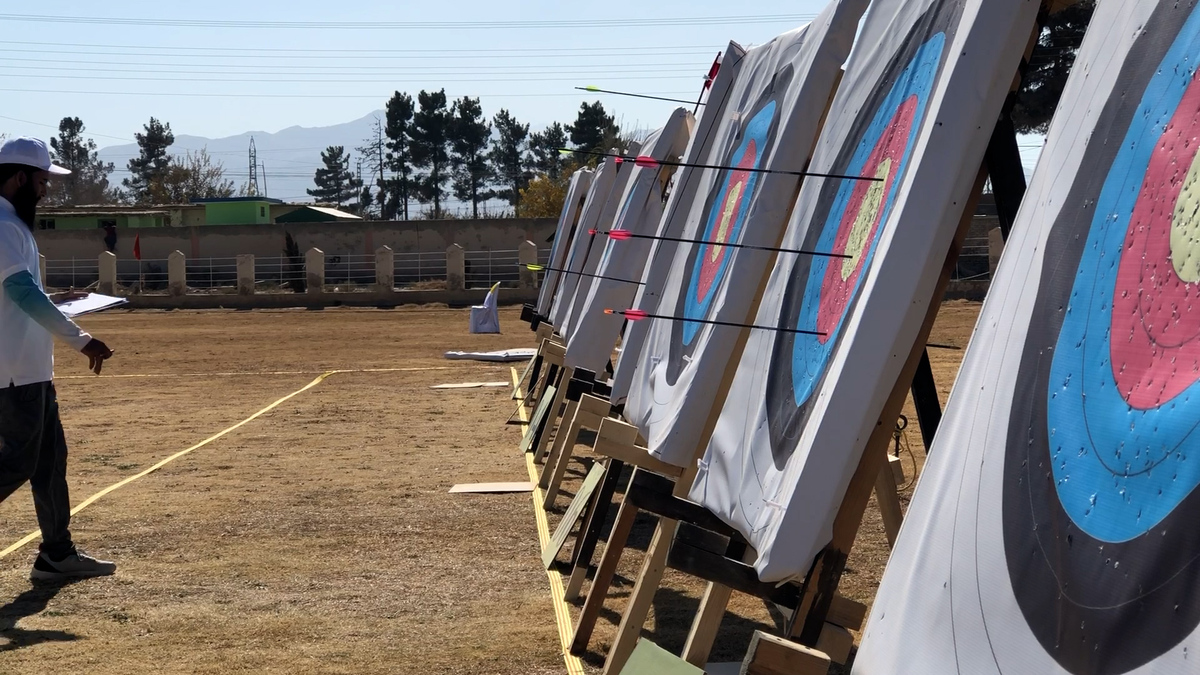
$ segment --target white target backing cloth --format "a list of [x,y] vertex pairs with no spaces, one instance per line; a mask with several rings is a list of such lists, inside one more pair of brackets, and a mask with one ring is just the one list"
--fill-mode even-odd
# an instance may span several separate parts
[[574,291],[579,279],[578,272],[582,270],[591,244],[594,238],[587,234],[589,229],[593,229],[599,221],[607,203],[617,177],[618,165],[609,158],[600,163],[595,171],[584,202],[577,226],[563,265],[564,270],[554,294],[549,315],[550,323],[557,329],[561,329],[561,325],[574,298]]
[[[836,0],[807,27],[786,33],[745,53],[706,164],[724,168],[705,171],[681,238],[709,243],[682,243],[677,247],[656,313],[669,317],[744,323],[769,266],[769,253],[714,245],[721,242],[773,247],[778,242],[796,196],[801,178],[790,173],[804,170],[842,63],[848,54],[866,0]],[[679,467],[692,461],[701,445],[705,422],[715,405],[721,379],[738,337],[737,329],[681,320],[653,320],[638,358],[638,376],[631,386],[624,414],[646,437],[651,454]]]
[[[574,275],[574,286],[570,290],[571,300],[560,326],[556,324],[559,333],[565,337],[571,336],[582,312],[588,293],[596,281],[597,271],[607,243],[607,237],[590,234],[590,229],[605,230],[611,228],[625,203],[623,199],[626,193],[635,169],[632,162],[619,162],[616,177],[605,204],[594,224],[579,233],[589,240],[580,275]],[[640,151],[641,143],[631,142],[625,152],[634,157]]]
[[780,254],[754,323],[767,329],[753,330],[690,495],[744,534],[759,554],[754,566],[765,582],[806,574],[816,553],[830,540],[834,518],[863,450],[921,328],[996,121],[1032,31],[1038,3],[1019,0],[876,0],[869,10],[812,163],[812,171],[877,179],[806,179],[782,248],[850,257]]
[[[718,72],[705,92],[704,103],[682,160],[683,165],[674,173],[670,195],[656,233],[658,237],[681,238],[705,171],[690,165],[701,164],[708,160],[721,121],[746,50],[732,41],[722,55]],[[630,307],[652,312],[656,310],[678,245],[676,241],[659,239],[651,242],[644,271]],[[621,344],[621,350],[612,381],[612,403],[624,403],[635,376],[637,364],[650,322],[627,322]]]
[[559,219],[548,265],[551,269],[547,270],[542,280],[536,311],[543,316],[549,311],[562,277],[560,270],[564,269],[572,243],[579,235],[578,228],[581,212],[591,184],[594,173],[591,169],[580,169],[573,173],[569,183],[561,214]]
[[1195,3],[1109,0],[1098,3],[980,318],[869,619],[854,671],[858,675],[949,674],[1181,675],[1199,672],[1200,648],[1200,458],[1193,456],[1200,413],[1200,267],[1198,200],[1200,168],[1200,83],[1196,78],[1200,41],[1200,13]]
[[[587,369],[597,373],[603,373],[619,337],[624,319],[621,315],[604,313],[606,309],[624,310],[630,308],[642,276],[652,241],[647,239],[612,240],[602,235],[593,246],[603,246],[603,251],[588,293],[581,307],[578,320],[567,343],[564,362],[567,367]],[[633,166],[623,199],[622,205],[612,227],[641,235],[655,235],[663,213],[663,195],[667,182],[675,169],[671,166],[651,167]],[[666,125],[649,136],[642,144],[641,155],[660,161],[678,162],[689,140],[694,119],[688,110],[678,108],[671,115]]]

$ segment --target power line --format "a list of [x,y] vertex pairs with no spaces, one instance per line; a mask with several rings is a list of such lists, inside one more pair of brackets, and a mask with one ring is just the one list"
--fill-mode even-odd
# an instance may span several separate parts
[[[25,71],[37,71],[81,73],[131,73],[173,75],[200,75],[249,76],[338,76],[387,77],[389,72],[365,73],[357,71],[327,72],[304,71],[296,72],[181,70],[104,68],[9,65],[0,64],[0,69],[21,71],[17,73],[0,73],[12,77],[62,77],[57,75],[29,73]],[[499,76],[531,76],[541,74],[535,71],[505,71],[483,72],[472,69],[459,69],[442,73],[427,69],[395,70],[392,77],[385,81],[392,81],[397,77],[463,75],[484,77]],[[692,64],[688,68],[620,67],[620,73],[654,73],[703,74],[704,67]],[[600,70],[545,70],[546,74],[580,76],[601,76],[614,71],[614,66],[606,65]],[[307,77],[301,80],[264,80],[286,82],[373,82],[381,80],[317,80]],[[81,76],[82,79],[97,79],[92,76]],[[537,77],[537,81],[545,81],[544,77]]]
[[[378,100],[382,97],[377,94],[364,95],[352,94],[266,94],[182,92],[141,92],[119,91],[92,91],[15,88],[0,88],[0,92],[24,93],[59,94],[87,96],[150,96],[253,99],[263,98],[326,99],[363,99]],[[587,98],[572,92],[548,93],[476,93],[472,96],[494,98],[547,98],[560,97]],[[680,95],[694,94],[694,91],[670,91],[661,93]]]
[[0,21],[11,21],[65,24],[143,26],[234,29],[238,28],[271,29],[362,30],[484,30],[507,29],[600,29],[636,27],[763,24],[768,23],[801,23],[814,20],[815,14],[792,14],[626,19],[547,20],[541,21],[460,21],[394,22],[368,21],[269,21],[106,17],[0,14]]
[[[472,84],[485,83],[576,82],[582,76],[586,76],[593,80],[625,81],[630,80],[668,80],[699,79],[703,77],[695,71],[688,70],[676,75],[640,75],[628,76],[617,74],[582,73],[567,77],[545,77],[453,78],[447,79],[435,75],[438,83]],[[158,82],[198,83],[205,82],[231,83],[229,77],[182,78],[178,77],[145,77],[86,75],[57,75],[4,73],[1,77],[43,80],[54,79],[101,81]],[[306,78],[292,79],[270,78],[237,78],[236,83],[339,84],[389,84],[393,86],[401,84],[396,78],[376,79],[318,79]]]
[[[223,53],[237,53],[225,58],[235,58],[245,53],[275,53],[291,58],[305,54],[315,54],[325,58],[338,54],[363,54],[375,59],[382,55],[407,55],[419,58],[444,57],[450,55],[461,55],[465,57],[492,57],[500,55],[528,55],[539,58],[549,55],[571,54],[597,56],[689,53],[710,54],[714,45],[673,45],[629,46],[613,45],[602,47],[548,47],[544,48],[528,47],[479,49],[369,49],[365,48],[341,49],[240,47],[182,47],[166,45],[150,46],[79,43],[56,43],[0,40],[0,44],[19,45],[38,48],[39,53],[49,47],[55,47],[58,54],[81,54],[104,55],[127,50],[139,53],[149,50],[197,52],[201,54],[186,54],[181,56],[218,56]],[[104,49],[100,52],[62,52],[61,47]],[[30,49],[0,49],[0,51],[30,53]]]
[[[145,67],[167,68],[274,69],[272,70],[309,72],[334,71],[325,74],[368,72],[379,74],[373,71],[404,73],[414,72],[435,74],[445,72],[514,70],[544,72],[575,69],[608,70],[619,68],[624,72],[633,69],[652,72],[665,68],[686,67],[696,69],[705,69],[709,66],[701,61],[679,62],[658,62],[636,61],[619,64],[603,63],[495,64],[490,60],[486,63],[429,66],[425,65],[397,66],[377,66],[352,64],[327,66],[312,64],[246,62],[230,63],[173,63],[157,61],[148,64],[144,59],[135,61],[113,61],[89,59],[49,59],[0,56],[0,62],[27,63],[40,64],[31,66],[21,65],[3,66],[14,68],[37,70],[58,70],[104,72],[176,72],[150,70]],[[136,70],[126,70],[115,68],[83,68],[79,66],[136,66]],[[179,58],[167,54],[164,58]],[[224,57],[243,59],[247,57]],[[48,65],[44,64],[68,64],[64,65]]]

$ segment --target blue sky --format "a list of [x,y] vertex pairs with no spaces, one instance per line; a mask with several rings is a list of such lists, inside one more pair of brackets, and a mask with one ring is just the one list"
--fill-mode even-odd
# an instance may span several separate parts
[[[694,97],[715,54],[731,39],[754,45],[797,26],[821,9],[822,0],[757,0],[752,16],[695,24],[676,23],[681,18],[738,16],[739,6],[713,0],[582,3],[539,1],[502,3],[467,0],[413,3],[210,0],[200,3],[121,1],[102,3],[77,1],[0,8],[0,102],[0,132],[48,136],[62,116],[80,116],[101,146],[129,139],[151,115],[168,122],[177,133],[219,137],[253,130],[272,132],[291,126],[323,126],[348,121],[382,107],[390,92],[445,88],[449,96],[478,95],[489,116],[503,107],[538,128],[552,121],[570,121],[585,95],[571,87],[593,84],[619,90]],[[629,127],[657,127],[673,104],[600,96]],[[395,25],[430,22],[450,24],[444,28]],[[667,19],[662,26],[621,22]],[[616,21],[612,26],[587,25],[594,20]]]

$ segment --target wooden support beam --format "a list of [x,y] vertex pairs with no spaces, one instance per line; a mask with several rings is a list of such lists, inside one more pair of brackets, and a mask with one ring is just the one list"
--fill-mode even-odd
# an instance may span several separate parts
[[914,375],[911,387],[911,391],[917,415],[917,419],[925,448],[927,452],[931,446],[942,416],[942,410],[928,354],[928,349],[924,349]]
[[[593,583],[573,632],[569,653],[579,657],[584,654],[601,611],[609,587],[615,574],[620,558],[620,553],[624,548],[634,524],[638,510],[630,501],[624,500],[619,508],[613,528],[606,543]],[[634,470],[636,475],[641,470]]]
[[613,418],[605,418],[600,425],[594,450],[598,454],[604,455],[664,476],[679,476],[683,472],[681,468],[661,461],[648,453],[647,449],[636,445],[638,431],[636,427]]
[[573,449],[578,442],[579,433],[584,429],[597,431],[611,408],[607,400],[586,393],[575,406],[573,414],[565,431],[561,431],[555,438],[555,447],[547,461],[539,485],[544,488],[545,494],[543,507],[548,510],[554,503],[573,454]]
[[597,462],[590,470],[571,505],[568,509],[552,536],[547,548],[543,552],[543,563],[548,570],[561,551],[575,524],[583,514],[584,510],[591,504],[591,496],[598,489],[606,474],[605,467]]
[[564,401],[573,369],[565,366],[560,373],[560,384],[555,393],[547,415],[543,423],[543,428],[532,449],[535,463],[542,463],[548,450],[548,440],[560,416],[560,411]]
[[866,605],[836,594],[827,616],[827,622],[855,631],[861,630],[866,616],[867,609]]
[[877,503],[882,519],[889,548],[894,547],[903,519],[903,513],[890,460],[888,463],[880,467],[875,486],[875,494]]
[[740,671],[740,675],[826,675],[831,665],[831,658],[821,651],[760,631],[755,631]]
[[556,395],[556,388],[553,384],[546,389],[549,396],[544,396],[538,404],[529,420],[525,433],[519,446],[519,450],[523,453],[532,451],[536,444],[538,436],[544,428],[545,420],[549,413],[549,408]]

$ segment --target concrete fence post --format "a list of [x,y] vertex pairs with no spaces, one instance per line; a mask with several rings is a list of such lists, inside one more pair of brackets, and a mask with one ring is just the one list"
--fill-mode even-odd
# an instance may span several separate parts
[[537,272],[529,269],[526,265],[534,265],[538,264],[538,252],[537,245],[531,241],[526,240],[518,247],[519,279],[519,287],[526,289],[533,289],[538,287],[538,277]]
[[47,284],[47,264],[46,257],[39,253],[39,280],[44,290]]
[[465,290],[466,285],[465,272],[465,253],[464,248],[456,244],[452,244],[446,251],[446,284],[447,290],[454,291],[458,291]]
[[111,252],[106,251],[100,254],[98,258],[99,281],[97,289],[98,293],[108,295],[115,295],[117,275],[117,257]]
[[255,256],[252,254],[241,254],[236,257],[237,285],[237,291],[239,295],[253,295],[255,292]]
[[320,249],[312,248],[306,252],[305,259],[305,263],[307,287],[307,292],[311,294],[320,293],[324,292],[325,276],[325,255]]
[[988,252],[989,272],[994,275],[998,266],[1005,244],[1001,228],[997,227],[990,230],[988,234]]
[[186,292],[186,256],[180,251],[176,250],[169,255],[167,260],[168,268],[168,292],[170,296],[178,297],[183,296]]
[[376,250],[375,259],[375,282],[376,290],[386,292],[390,292],[394,290],[394,254],[392,249],[387,246],[383,246]]

